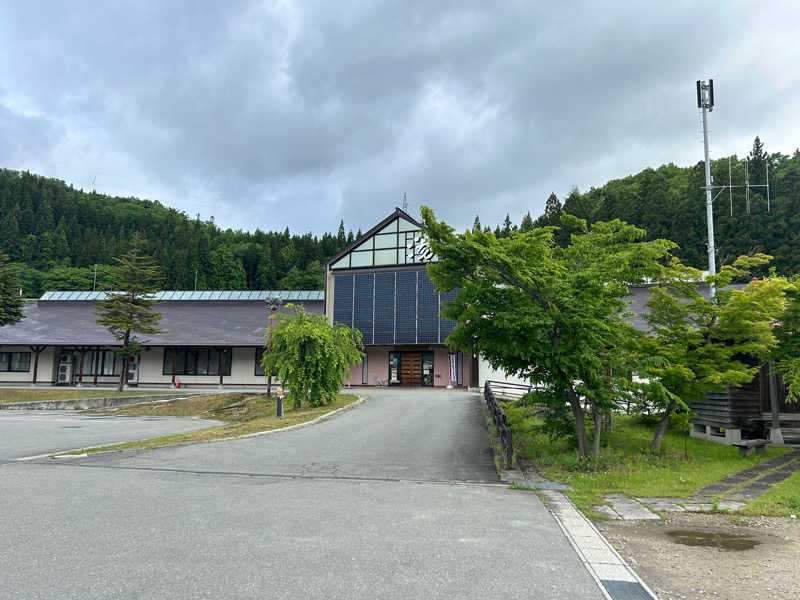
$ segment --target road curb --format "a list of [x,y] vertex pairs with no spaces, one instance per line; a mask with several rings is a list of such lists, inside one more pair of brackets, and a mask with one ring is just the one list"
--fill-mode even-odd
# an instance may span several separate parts
[[541,490],[537,492],[545,501],[546,506],[553,516],[561,529],[607,600],[658,600],[656,596],[605,538],[589,519],[583,515],[563,492],[552,490]]
[[[359,396],[356,401],[315,418],[309,421],[275,429],[211,440],[202,440],[157,446],[150,450],[162,448],[194,445],[203,443],[208,444],[227,441],[231,441],[267,435],[297,429],[315,424],[328,419],[342,412],[352,409],[368,400],[369,396]],[[80,452],[114,444],[103,444],[79,448],[41,455],[16,459],[18,461],[27,461],[45,457],[58,458],[72,457],[77,458],[88,456],[88,454],[67,455],[71,452]],[[99,455],[109,453],[130,451],[135,449],[128,449],[124,450],[114,450],[92,453],[94,455]],[[132,441],[144,441],[142,440],[128,440]]]

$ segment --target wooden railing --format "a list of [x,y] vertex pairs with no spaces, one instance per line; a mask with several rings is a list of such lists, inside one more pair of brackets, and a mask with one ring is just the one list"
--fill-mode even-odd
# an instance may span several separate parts
[[484,397],[491,416],[499,434],[504,454],[505,468],[511,468],[513,460],[513,435],[512,430],[508,422],[507,417],[500,404],[493,388],[499,382],[494,382],[486,381],[484,387]]

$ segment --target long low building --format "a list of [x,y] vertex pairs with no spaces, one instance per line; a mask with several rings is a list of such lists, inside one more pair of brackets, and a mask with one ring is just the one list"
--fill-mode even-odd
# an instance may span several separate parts
[[[134,385],[215,385],[264,386],[267,380],[259,361],[265,345],[268,316],[265,300],[277,296],[284,302],[303,305],[308,312],[324,314],[324,291],[204,291],[194,292],[166,291],[156,295],[157,309],[162,315],[159,334],[140,336],[142,350],[130,366],[128,379]],[[0,383],[55,385],[97,384],[110,385],[119,380],[122,361],[112,350],[119,344],[106,328],[96,323],[98,303],[104,292],[47,292],[39,300],[25,305],[25,318],[18,323],[0,328]]]

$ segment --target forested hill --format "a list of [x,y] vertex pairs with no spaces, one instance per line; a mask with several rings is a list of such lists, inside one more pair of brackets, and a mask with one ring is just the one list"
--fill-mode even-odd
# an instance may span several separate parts
[[[550,198],[548,214],[540,217],[539,222],[552,220],[559,209],[591,221],[619,218],[646,229],[650,238],[667,238],[679,244],[680,248],[676,253],[686,263],[702,269],[707,269],[707,229],[704,184],[704,163],[700,162],[694,166],[683,168],[671,164],[655,169],[647,169],[635,175],[612,181],[581,194],[576,189],[564,200],[562,208],[556,198]],[[772,265],[782,274],[800,273],[800,150],[789,156],[778,153],[768,154],[757,137],[749,157],[750,184],[755,185],[766,183],[765,165],[769,163],[770,209],[768,213],[765,188],[751,188],[750,215],[746,209],[745,191],[740,187],[733,190],[733,216],[728,191],[723,189],[714,202],[715,239],[718,253],[718,265],[732,262],[739,255],[760,251],[775,256]],[[728,156],[712,162],[712,174],[715,185],[728,185]],[[739,157],[731,156],[732,185],[743,185],[745,164]]]
[[[320,237],[279,232],[221,230],[211,221],[200,221],[154,201],[113,197],[72,188],[61,181],[27,173],[0,169],[0,250],[20,265],[24,296],[36,297],[46,290],[91,290],[97,264],[97,290],[110,289],[107,266],[126,251],[135,232],[148,240],[148,251],[159,260],[165,275],[165,289],[194,289],[196,276],[198,289],[323,289],[323,263],[355,238],[340,222],[337,234],[326,233]],[[649,238],[668,238],[681,245],[676,254],[693,267],[706,268],[706,227],[703,162],[690,167],[663,166],[610,182],[584,193],[574,189],[563,202],[553,195],[547,200],[545,213],[534,220],[529,213],[516,226],[508,215],[504,224],[493,229],[498,236],[537,225],[556,225],[562,211],[593,221],[619,218],[647,229]],[[715,201],[715,221],[718,264],[729,263],[741,254],[759,251],[774,255],[773,264],[781,274],[800,273],[800,150],[791,155],[768,154],[758,137],[748,158],[751,185],[765,184],[765,165],[769,164],[770,190],[770,213],[763,188],[752,188],[749,215],[746,210],[744,189],[735,188],[731,216],[728,190],[722,191]],[[728,156],[713,162],[712,171],[716,184],[728,183]],[[744,183],[744,164],[736,155],[731,157],[733,185]]]
[[132,236],[137,232],[148,240],[148,251],[158,259],[164,271],[166,289],[194,289],[197,275],[197,289],[321,289],[323,284],[322,263],[342,249],[355,235],[346,233],[341,223],[337,235],[326,233],[320,238],[310,235],[291,235],[287,229],[282,232],[244,232],[219,229],[213,222],[191,219],[181,212],[151,201],[114,197],[77,190],[61,181],[9,170],[0,170],[0,251],[8,254],[13,262],[19,263],[24,296],[36,297],[47,289],[92,290],[94,265],[98,265],[97,290],[109,289],[107,265],[127,250]]

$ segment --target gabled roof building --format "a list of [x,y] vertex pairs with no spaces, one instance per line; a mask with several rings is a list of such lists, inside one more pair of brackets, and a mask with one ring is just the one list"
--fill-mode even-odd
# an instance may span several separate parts
[[342,323],[360,330],[366,353],[363,363],[351,370],[352,385],[394,385],[431,387],[462,386],[477,386],[478,361],[446,346],[445,340],[456,324],[442,316],[442,304],[455,297],[455,292],[444,293],[436,291],[427,274],[426,265],[435,259],[421,233],[422,225],[399,208],[326,263],[326,314],[331,323]]

